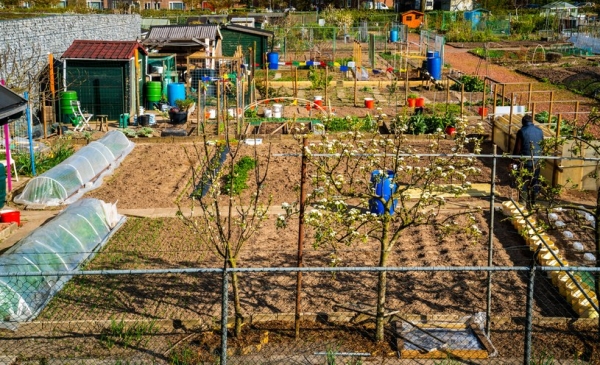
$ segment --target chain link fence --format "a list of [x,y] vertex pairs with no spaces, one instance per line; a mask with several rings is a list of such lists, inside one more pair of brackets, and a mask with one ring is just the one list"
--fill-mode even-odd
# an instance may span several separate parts
[[[384,321],[384,340],[375,342],[375,313],[379,280],[383,271],[376,267],[353,268],[287,268],[201,269],[82,271],[75,273],[51,273],[55,275],[72,275],[72,279],[48,304],[35,320],[27,323],[2,322],[0,341],[0,362],[8,364],[358,364],[364,363],[447,364],[587,364],[597,363],[598,319],[580,319],[552,284],[548,267],[527,266],[509,267],[395,267],[387,269],[387,292]],[[24,283],[33,283],[39,273],[18,273]],[[570,267],[571,272],[598,272],[595,268]],[[236,316],[243,320],[241,332],[236,335],[234,325]],[[234,300],[233,273],[240,301]],[[300,304],[299,317],[295,316],[296,303]],[[300,287],[301,298],[295,295]]]

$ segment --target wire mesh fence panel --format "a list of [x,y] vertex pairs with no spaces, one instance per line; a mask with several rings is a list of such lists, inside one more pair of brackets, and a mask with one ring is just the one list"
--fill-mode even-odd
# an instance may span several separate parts
[[[126,274],[116,271],[77,273],[49,302],[45,309],[33,321],[0,330],[0,352],[8,362],[68,364],[75,363],[139,363],[192,364],[215,363],[224,360],[232,364],[294,363],[304,364],[349,363],[451,364],[467,362],[473,364],[522,364],[527,357],[534,363],[593,363],[597,357],[597,319],[584,319],[568,306],[558,290],[552,286],[552,275],[522,267],[442,267],[392,267],[384,274],[375,267],[355,268],[309,268],[302,271],[299,302],[297,302],[297,269],[260,268],[229,271],[227,275],[228,297],[222,296],[223,274],[219,269],[150,270]],[[377,305],[383,278],[386,290],[384,306]],[[228,304],[225,318],[222,311],[222,303]],[[227,323],[227,332],[220,331],[222,323]],[[296,303],[302,304],[296,317]],[[240,327],[236,326],[236,318],[241,318]]]
[[[95,275],[75,276],[49,303],[34,321],[22,324],[13,331],[3,330],[0,339],[0,353],[11,358],[17,358],[23,361],[47,361],[52,358],[52,363],[73,363],[73,358],[79,361],[92,360],[129,361],[133,363],[146,363],[164,360],[168,363],[171,352],[182,339],[201,336],[205,333],[210,337],[221,316],[220,274],[203,273],[199,274],[127,275]],[[23,346],[23,339],[31,339],[29,346]]]

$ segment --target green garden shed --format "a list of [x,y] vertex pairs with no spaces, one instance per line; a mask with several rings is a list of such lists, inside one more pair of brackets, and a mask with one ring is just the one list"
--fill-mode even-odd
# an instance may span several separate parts
[[274,35],[273,32],[256,28],[231,24],[229,25],[221,26],[222,42],[222,52],[223,56],[233,57],[235,53],[238,45],[241,45],[245,60],[249,60],[250,55],[249,48],[256,45],[255,64],[259,67],[263,68],[266,53],[270,51],[269,43]]
[[[109,120],[118,120],[120,114],[136,115],[138,106],[142,105],[143,97],[142,93],[146,70],[147,52],[139,41],[110,41],[88,40],[75,40],[62,56],[63,68],[63,84],[64,90],[75,91],[80,102],[81,109],[96,116],[101,115],[107,115]],[[137,57],[138,67],[134,66]]]

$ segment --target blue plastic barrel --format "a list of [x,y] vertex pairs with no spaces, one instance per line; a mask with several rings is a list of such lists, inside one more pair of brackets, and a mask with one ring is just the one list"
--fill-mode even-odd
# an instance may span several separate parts
[[398,30],[391,30],[390,33],[390,42],[397,42],[399,37]]
[[169,83],[167,89],[167,96],[169,104],[169,105],[174,106],[176,105],[175,101],[179,99],[184,99],[186,98],[185,89],[185,84],[183,83]]
[[427,58],[427,70],[430,75],[436,80],[441,80],[442,70],[441,58],[437,57]]
[[279,56],[277,52],[271,52],[267,53],[268,68],[271,70],[278,70],[278,68]]
[[426,53],[426,57],[427,59],[432,58],[439,58],[439,52],[437,51],[427,51]]
[[[382,170],[376,170],[371,173],[371,184],[373,185],[376,195],[380,196],[386,203],[392,196],[392,194],[396,192],[397,188],[396,184],[393,182],[394,172],[388,170],[385,175]],[[370,212],[379,215],[383,215],[385,211],[385,205],[380,199],[374,198],[369,199],[369,206]],[[390,208],[389,214],[394,214],[395,208],[397,203],[397,199],[394,199]]]

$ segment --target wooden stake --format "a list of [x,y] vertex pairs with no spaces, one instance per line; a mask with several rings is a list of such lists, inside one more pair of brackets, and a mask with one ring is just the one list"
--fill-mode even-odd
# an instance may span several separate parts
[[298,96],[298,69],[296,66],[294,69],[294,97],[297,98]]
[[221,93],[221,84],[219,81],[221,75],[219,73],[216,83],[217,104],[216,109],[216,120],[217,128],[216,135],[219,135],[220,129],[221,101],[220,103]]
[[265,86],[266,84],[265,91],[265,99],[268,99],[269,97],[269,80],[268,73],[269,75],[269,70],[267,67],[265,70]]
[[550,122],[552,118],[551,119],[553,112],[554,95],[554,91],[551,91],[550,94],[550,98],[549,113],[548,122]]
[[358,69],[359,68],[355,67],[354,72],[354,105],[356,108],[357,104],[357,94],[358,90],[357,85],[357,79]]
[[324,91],[325,103],[327,103],[328,97],[328,83],[329,85],[328,78],[328,67],[326,64],[325,69],[325,82]]
[[528,108],[531,108],[532,98],[533,87],[533,83],[529,83],[529,87],[528,102]]

